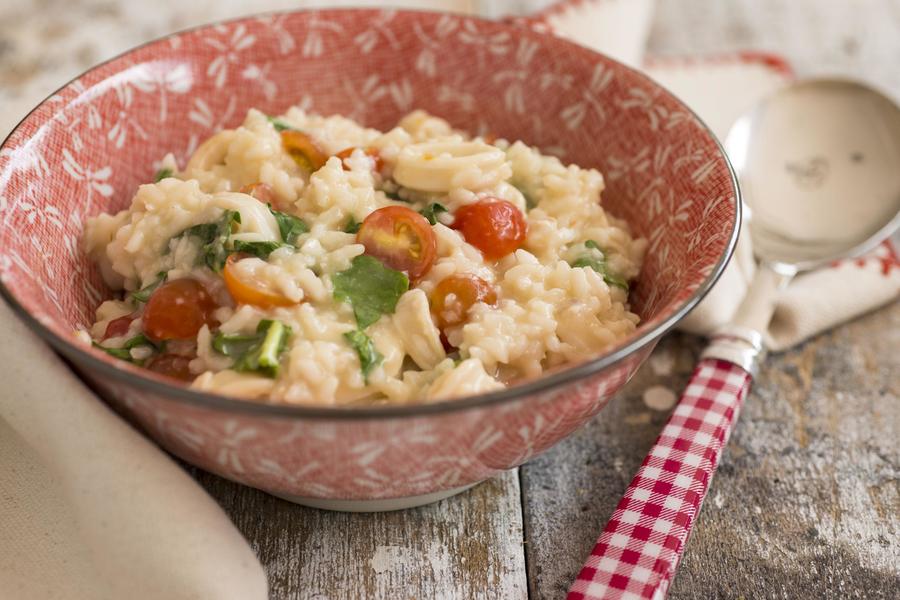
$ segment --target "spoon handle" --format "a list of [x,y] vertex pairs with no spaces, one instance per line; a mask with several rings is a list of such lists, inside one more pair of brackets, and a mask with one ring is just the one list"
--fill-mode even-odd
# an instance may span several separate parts
[[699,362],[676,408],[629,486],[568,594],[567,600],[593,600],[625,598],[660,599],[665,597],[721,455],[751,384],[751,375],[737,364],[714,358],[705,358]]

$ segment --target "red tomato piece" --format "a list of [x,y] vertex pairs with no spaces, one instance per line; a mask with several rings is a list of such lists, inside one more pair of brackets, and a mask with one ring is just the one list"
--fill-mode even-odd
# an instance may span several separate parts
[[155,290],[147,302],[143,315],[143,331],[148,338],[155,341],[175,339],[193,339],[204,324],[212,326],[215,322],[213,312],[219,307],[204,286],[194,279],[178,279],[167,282]]
[[247,194],[266,204],[275,204],[276,198],[274,191],[270,185],[260,182],[246,185],[239,190],[242,193]]
[[120,337],[126,335],[131,324],[136,318],[136,314],[130,314],[111,320],[108,324],[103,337],[105,339],[116,337]]
[[[371,147],[366,147],[362,149],[372,160],[374,172],[380,173],[384,166],[384,162],[380,155],[379,151],[375,148]],[[335,155],[342,160],[344,170],[350,170],[348,166],[344,161],[351,156],[358,147],[350,147],[343,150]]]
[[282,145],[285,150],[294,160],[297,164],[311,172],[315,172],[324,165],[328,157],[323,153],[309,136],[301,131],[293,130],[286,130],[281,132]]
[[228,256],[223,272],[223,278],[230,294],[237,304],[249,304],[265,308],[280,306],[291,306],[298,303],[279,292],[270,288],[265,282],[243,275],[235,265],[239,261],[249,255],[236,253]]
[[492,305],[497,302],[497,295],[492,285],[479,277],[471,274],[456,274],[440,281],[430,295],[430,307],[438,326],[441,330],[462,324],[466,321],[469,311],[474,304],[481,302]]
[[468,243],[479,249],[487,260],[497,260],[513,252],[524,244],[527,233],[527,224],[521,211],[508,201],[493,198],[489,198],[460,208],[456,211],[452,227],[460,231]]
[[434,233],[427,219],[413,210],[403,206],[388,206],[372,212],[363,221],[357,234],[357,242],[365,246],[367,254],[381,260],[387,267],[400,271],[406,271],[411,279],[418,279],[429,271],[437,255],[437,245]]
[[143,366],[147,369],[165,376],[184,381],[193,381],[194,375],[190,372],[189,365],[192,358],[170,353],[165,353],[152,358]]

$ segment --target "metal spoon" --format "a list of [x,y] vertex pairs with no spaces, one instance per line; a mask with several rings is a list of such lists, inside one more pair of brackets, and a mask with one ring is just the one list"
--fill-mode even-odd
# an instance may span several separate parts
[[[900,227],[900,108],[887,97],[863,84],[847,80],[819,79],[795,84],[775,94],[735,123],[726,139],[726,149],[737,172],[749,217],[750,233],[760,266],[747,295],[724,335],[754,338],[768,327],[777,294],[797,273],[814,269],[838,259],[859,255],[878,245]],[[725,352],[714,342],[703,355],[737,361],[752,373],[756,356],[740,359],[731,352]]]
[[771,96],[733,125],[725,146],[737,172],[750,221],[751,236],[760,267],[731,324],[713,337],[670,419],[630,485],[568,596],[588,600],[617,597],[664,598],[720,457],[763,352],[763,334],[771,320],[778,291],[798,272],[820,267],[836,259],[861,254],[880,243],[900,227],[900,108],[885,96],[862,84],[845,80],[821,79],[797,83]]

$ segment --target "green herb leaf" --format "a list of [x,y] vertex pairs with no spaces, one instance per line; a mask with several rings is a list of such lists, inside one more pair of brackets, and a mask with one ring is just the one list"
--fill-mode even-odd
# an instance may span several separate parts
[[387,198],[395,201],[404,202],[408,203],[409,201],[401,197],[398,192],[391,192],[384,190],[382,190]]
[[129,350],[136,347],[141,346],[150,346],[155,349],[158,347],[142,333],[131,338],[124,343],[123,348]]
[[257,257],[266,260],[271,253],[276,250],[283,247],[288,247],[288,245],[279,242],[267,241],[250,242],[241,240],[233,240],[233,251],[246,253]]
[[102,350],[114,357],[140,365],[143,361],[133,359],[130,350],[137,347],[144,346],[148,346],[155,351],[159,350],[160,346],[151,341],[142,333],[125,341],[122,347],[118,348],[112,348],[106,347],[96,342],[92,342],[93,346]]
[[437,203],[432,203],[419,212],[428,220],[431,225],[435,225],[437,222],[437,215],[444,212],[448,212],[447,208],[441,204]]
[[594,249],[598,250],[602,252],[602,250],[597,242],[593,240],[590,239],[584,242],[584,246],[589,249]]
[[163,168],[156,172],[154,176],[154,182],[157,183],[162,180],[168,178],[173,177],[174,174],[172,170],[167,168]]
[[527,210],[531,210],[537,206],[536,200],[529,194],[524,191],[520,186],[514,185],[518,191],[522,194],[525,200]]
[[271,321],[265,325],[265,337],[259,350],[258,356],[251,363],[268,375],[272,377],[277,376],[280,365],[279,360],[287,345],[287,341],[291,334],[291,329],[279,321]]
[[339,301],[345,301],[352,305],[358,326],[362,330],[378,320],[384,314],[390,314],[394,312],[398,299],[409,289],[409,280],[404,273],[387,268],[375,258],[365,255],[359,255],[352,260],[351,268],[333,275],[334,298]]
[[298,237],[303,234],[309,232],[309,228],[307,224],[299,218],[289,214],[272,209],[271,205],[268,205],[270,211],[274,217],[279,228],[280,233],[284,242],[294,246]]
[[198,238],[201,243],[199,257],[208,267],[217,272],[221,271],[230,252],[226,247],[231,235],[233,225],[241,222],[240,213],[236,211],[226,210],[219,221],[195,225],[185,230],[172,239],[184,236],[190,236]]
[[351,215],[348,220],[343,229],[343,232],[353,234],[357,233],[360,229],[361,223],[357,222],[353,216]]
[[132,362],[132,358],[129,349],[123,348],[109,348],[102,345],[94,341],[92,344],[95,347],[101,350],[114,357],[131,362]]
[[217,332],[212,341],[212,346],[215,351],[226,356],[233,357],[237,357],[242,355],[247,352],[250,348],[261,341],[262,337],[258,334],[245,335],[239,334],[225,334],[221,332]]
[[136,302],[146,303],[152,294],[167,278],[167,272],[162,271],[157,275],[157,279],[143,288],[137,291],[131,293],[131,299]]
[[272,124],[274,128],[277,132],[281,132],[287,130],[294,130],[295,128],[289,125],[284,121],[276,117],[271,116],[267,116],[267,120]]
[[344,337],[356,352],[359,358],[361,369],[365,379],[367,380],[369,375],[383,360],[383,355],[378,352],[371,338],[361,331],[356,330],[343,333]]
[[224,355],[235,359],[232,369],[241,372],[256,372],[272,378],[277,377],[280,367],[280,357],[286,348],[291,332],[291,328],[279,321],[264,319],[259,322],[256,333],[252,335],[230,334],[217,333],[213,340],[212,345],[214,350]]
[[[603,280],[608,285],[613,285],[621,288],[627,292],[628,290],[628,282],[625,278],[610,271],[609,266],[604,258],[598,257],[594,254],[586,254],[579,257],[571,263],[573,267],[586,267],[595,270],[603,276]],[[588,248],[600,249],[595,241],[589,240],[583,244]]]

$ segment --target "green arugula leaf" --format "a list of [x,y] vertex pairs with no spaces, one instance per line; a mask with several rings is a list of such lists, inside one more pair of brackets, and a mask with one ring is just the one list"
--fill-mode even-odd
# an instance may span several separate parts
[[154,183],[157,183],[164,179],[168,178],[173,177],[174,174],[172,170],[167,168],[163,168],[156,172],[154,176]]
[[281,132],[287,130],[294,130],[295,128],[289,125],[284,121],[276,117],[271,116],[267,116],[267,120],[272,124],[274,128],[277,132]]
[[387,198],[395,201],[409,203],[409,201],[399,196],[399,192],[391,192],[384,190],[382,190]]
[[126,340],[122,347],[118,348],[112,348],[106,347],[96,342],[92,342],[93,346],[102,350],[108,354],[122,360],[138,364],[142,362],[133,359],[130,350],[140,346],[148,346],[156,350],[158,349],[157,345],[152,342],[143,334],[139,334],[127,340]]
[[129,349],[123,348],[110,348],[103,346],[95,341],[91,343],[94,347],[99,349],[116,358],[132,362],[132,358]]
[[235,358],[244,354],[252,347],[260,342],[263,336],[256,333],[248,335],[238,334],[225,334],[221,332],[217,332],[212,341],[212,346],[215,351],[226,356]]
[[620,276],[612,272],[604,256],[604,252],[600,246],[595,240],[589,239],[583,243],[584,247],[589,250],[595,250],[598,252],[589,252],[581,256],[570,264],[574,267],[585,267],[590,268],[602,275],[604,280],[608,285],[620,287],[627,292],[629,288],[627,280]]
[[143,288],[130,294],[131,299],[136,302],[145,303],[147,302],[152,294],[167,278],[167,271],[162,271],[157,274],[157,279]]
[[529,194],[524,191],[520,186],[514,185],[514,186],[523,196],[525,200],[526,206],[526,210],[530,210],[536,207],[537,203],[535,199]]
[[294,246],[298,237],[303,234],[309,232],[309,228],[307,224],[299,218],[289,214],[275,210],[268,204],[269,210],[274,217],[279,228],[280,233],[284,242]]
[[217,272],[221,271],[230,252],[226,247],[231,235],[233,225],[241,222],[240,213],[236,211],[226,210],[219,221],[195,225],[176,235],[173,239],[184,236],[197,237],[201,243],[201,247],[198,258],[211,269]]
[[124,343],[123,348],[129,350],[136,347],[141,346],[150,346],[156,349],[157,345],[150,340],[142,333],[131,338]]
[[280,242],[266,241],[251,242],[240,240],[233,240],[233,250],[237,252],[242,252],[266,260],[271,253],[276,250],[283,247],[289,246]]
[[448,212],[447,208],[441,204],[437,203],[431,203],[425,208],[418,212],[428,220],[431,225],[435,225],[437,222],[437,215],[444,212]]
[[409,289],[409,280],[404,273],[387,268],[375,258],[365,255],[354,257],[350,269],[332,275],[335,300],[351,303],[360,330],[364,330],[383,315],[393,313],[399,298]]
[[358,233],[362,223],[357,222],[353,216],[351,215],[348,220],[343,229],[343,232],[353,234]]
[[286,349],[288,340],[292,333],[290,327],[279,321],[265,319],[260,321],[255,334],[251,335],[217,333],[214,337],[212,343],[213,349],[221,354],[235,359],[232,369],[241,372],[256,372],[272,378],[277,377],[280,367],[280,356]]
[[372,339],[360,330],[355,330],[343,333],[343,336],[354,349],[358,355],[363,375],[367,382],[370,372],[381,364],[384,358],[382,354],[378,352]]

